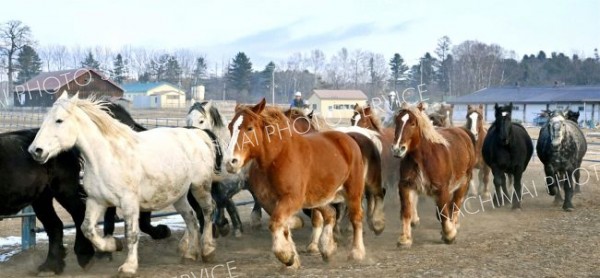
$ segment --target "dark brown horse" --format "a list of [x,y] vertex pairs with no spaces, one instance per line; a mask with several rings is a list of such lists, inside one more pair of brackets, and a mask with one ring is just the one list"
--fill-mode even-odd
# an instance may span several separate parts
[[403,227],[403,231],[398,241],[399,245],[408,246],[412,244],[411,228],[410,226],[413,208],[411,203],[417,193],[426,194],[435,198],[437,205],[437,215],[442,225],[442,238],[445,243],[452,243],[455,239],[457,232],[459,215],[464,196],[468,189],[476,159],[474,147],[474,139],[466,129],[459,127],[435,129],[424,111],[423,102],[416,107],[405,106],[396,114],[395,121],[396,125],[394,143],[392,150],[393,155],[402,159],[402,166],[400,170],[399,194],[401,199],[401,211]]
[[[367,201],[367,222],[372,230],[378,235],[384,230],[385,226],[384,208],[383,207],[385,191],[382,186],[381,175],[381,164],[380,151],[377,146],[381,144],[378,134],[374,131],[358,127],[342,127],[334,129],[346,133],[356,141],[360,148],[364,164],[366,168],[365,179],[365,194]],[[322,118],[312,113],[306,114],[303,110],[292,108],[283,112],[293,123],[294,132],[304,134],[324,131],[335,130]],[[309,251],[314,251],[317,246],[318,235],[313,232],[313,237],[309,246]],[[322,226],[322,219],[319,214],[313,214],[313,226],[318,225]],[[339,232],[339,223],[342,218],[338,214],[338,220],[336,224],[336,232]],[[318,232],[319,230],[316,226],[313,231]],[[371,140],[377,140],[376,143]],[[344,210],[340,208],[339,212]]]
[[[491,195],[488,188],[489,178],[491,171],[490,167],[485,162],[482,153],[483,143],[488,131],[484,126],[483,111],[483,105],[476,106],[468,105],[467,109],[465,129],[466,128],[472,133],[476,140],[475,152],[477,157],[477,161],[474,167],[479,170],[478,175],[479,184],[477,192],[479,194],[483,194],[487,198],[491,197]],[[472,190],[476,189],[473,185]]]
[[[389,190],[396,186],[400,178],[400,159],[394,157],[390,151],[392,148],[394,140],[394,127],[384,128],[379,118],[375,113],[373,109],[369,106],[362,107],[357,103],[354,108],[354,114],[351,120],[351,125],[365,128],[379,132],[381,134],[382,148],[383,150],[381,154],[382,166],[382,179],[384,188]],[[414,226],[418,225],[420,220],[418,215],[417,208],[418,199],[416,195],[411,204],[413,205],[413,216],[411,224]]]
[[228,171],[232,173],[238,172],[251,161],[249,176],[251,187],[263,207],[271,216],[269,228],[273,237],[273,250],[276,257],[287,266],[297,269],[301,264],[287,222],[293,214],[303,208],[317,209],[323,216],[325,224],[318,245],[323,258],[326,262],[335,250],[336,246],[333,240],[333,228],[335,221],[335,211],[329,204],[339,198],[346,198],[349,210],[349,217],[354,229],[353,245],[349,258],[356,260],[364,260],[365,252],[363,238],[361,201],[364,190],[364,177],[365,169],[359,146],[350,136],[341,132],[333,131],[314,133],[303,135],[294,133],[291,121],[278,109],[265,109],[266,102],[264,98],[255,106],[238,106],[229,127],[232,137],[226,156],[226,166]]

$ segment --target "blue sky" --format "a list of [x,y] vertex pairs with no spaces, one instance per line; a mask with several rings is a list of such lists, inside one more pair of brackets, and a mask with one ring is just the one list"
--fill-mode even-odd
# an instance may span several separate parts
[[416,1],[386,0],[341,0],[241,1],[213,0],[189,1],[178,0],[160,1],[87,1],[61,0],[39,1],[21,0],[3,2],[0,11],[0,21],[18,19],[29,25],[39,45],[53,44],[76,45],[84,47],[103,45],[119,48],[124,45],[141,46],[156,49],[190,48],[205,53],[210,63],[229,60],[239,51],[245,52],[260,70],[269,60],[282,61],[296,52],[306,53],[315,48],[323,50],[328,58],[343,46],[351,50],[360,49],[384,54],[387,59],[397,52],[404,56],[408,64],[414,64],[425,52],[434,50],[438,38],[447,35],[456,44],[468,39],[497,44],[508,50],[514,50],[518,58],[525,54],[556,51],[591,56],[594,48],[600,48],[600,0],[546,1],[465,1],[461,0],[447,1],[426,0]]

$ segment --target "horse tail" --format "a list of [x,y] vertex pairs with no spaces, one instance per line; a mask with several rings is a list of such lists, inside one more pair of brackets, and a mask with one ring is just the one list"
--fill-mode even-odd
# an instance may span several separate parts
[[[223,154],[222,150],[221,145],[218,138],[215,134],[215,133],[208,129],[202,129],[210,139],[211,140],[205,140],[206,143],[210,145],[212,144],[214,148],[215,156],[215,161],[214,170],[215,174],[217,174],[221,173],[221,167],[223,160]],[[185,128],[192,129],[197,129],[194,127],[187,127]]]

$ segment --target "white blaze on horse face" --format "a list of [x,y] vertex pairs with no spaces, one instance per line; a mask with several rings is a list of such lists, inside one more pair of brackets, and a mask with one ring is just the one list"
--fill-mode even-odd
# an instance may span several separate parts
[[395,145],[396,148],[399,148],[402,137],[403,130],[406,124],[410,117],[408,113],[407,113],[400,119],[402,120],[402,124],[399,135],[398,139]]
[[506,117],[508,114],[508,112],[504,111],[506,112],[503,112],[501,113],[503,117]]
[[478,119],[479,115],[476,113],[471,113],[469,116],[469,117],[471,120],[471,131],[472,133],[475,137],[477,140],[478,133],[478,129],[477,125],[478,123]]
[[227,149],[227,153],[230,158],[233,158],[234,154],[235,146],[236,146],[240,130],[240,125],[241,125],[243,121],[243,117],[241,114],[234,123],[232,127],[232,135]]
[[361,117],[360,113],[356,113],[353,117],[354,124],[353,125],[353,126],[357,126],[359,121],[361,118]]
[[203,128],[204,127],[200,126],[199,118],[203,116],[201,114],[200,112],[196,110],[192,110],[187,116],[186,118],[187,126],[199,128]]

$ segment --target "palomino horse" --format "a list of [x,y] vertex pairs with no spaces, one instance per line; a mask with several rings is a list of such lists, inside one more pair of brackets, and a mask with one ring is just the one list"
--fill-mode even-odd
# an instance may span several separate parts
[[[512,203],[512,209],[520,209],[521,205],[522,185],[521,180],[523,172],[525,171],[533,153],[533,146],[531,138],[523,126],[512,122],[512,102],[507,106],[499,106],[495,103],[495,121],[489,129],[484,141],[482,149],[482,153],[485,163],[491,167],[496,192],[493,203],[495,207],[503,206],[505,199]],[[514,194],[509,199],[506,184],[506,174],[511,175],[513,180]]]
[[[227,178],[213,184],[211,193],[217,205],[217,209],[215,219],[218,228],[222,235],[228,234],[228,222],[224,214],[224,209],[226,209],[231,218],[234,236],[239,237],[243,234],[243,227],[236,205],[231,198],[243,189],[248,189],[246,178],[243,174],[229,174]],[[211,101],[206,101],[202,102],[195,102],[190,109],[186,118],[187,126],[203,129],[208,129],[214,132],[219,139],[222,146],[226,146],[230,140],[230,135],[228,130],[224,123],[224,119],[218,110]],[[254,206],[251,214],[252,224],[253,227],[259,227],[261,219],[261,208],[253,193],[251,192],[254,202]]]
[[185,195],[191,190],[202,208],[206,224],[202,236],[202,258],[207,259],[214,255],[215,243],[212,234],[212,219],[213,206],[210,190],[212,180],[222,159],[219,146],[213,144],[213,137],[203,130],[179,128],[157,128],[149,131],[137,133],[128,126],[116,121],[103,111],[102,102],[84,99],[79,99],[77,95],[68,100],[64,93],[55,103],[46,116],[37,135],[28,150],[36,162],[44,163],[64,150],[75,147],[79,149],[84,162],[83,186],[87,194],[85,217],[82,227],[83,233],[99,251],[112,252],[123,248],[121,241],[113,237],[103,238],[99,236],[95,228],[99,218],[110,205],[120,207],[126,222],[126,233],[128,253],[125,263],[119,267],[119,274],[126,276],[135,275],[138,267],[137,249],[139,233],[138,219],[140,211],[160,210],[172,203],[185,220],[187,228],[180,244],[184,258],[196,260],[198,253],[198,222]]
[[357,260],[364,260],[365,252],[363,240],[361,201],[364,189],[364,177],[365,169],[359,146],[350,136],[341,132],[331,131],[302,135],[294,133],[291,121],[278,109],[265,109],[266,102],[264,98],[257,105],[249,107],[239,105],[229,126],[232,136],[227,152],[227,170],[232,173],[237,173],[253,159],[249,174],[251,187],[265,209],[271,215],[269,227],[273,237],[273,250],[277,258],[288,267],[297,268],[301,265],[287,222],[293,214],[303,208],[314,208],[322,214],[325,224],[319,242],[319,248],[323,259],[327,261],[336,248],[333,238],[333,229],[335,221],[335,211],[329,204],[342,194],[346,198],[349,209],[349,217],[354,229],[353,245],[349,258]]
[[394,156],[401,158],[399,190],[400,194],[403,229],[397,244],[409,247],[412,243],[411,228],[410,224],[413,210],[411,203],[417,193],[423,193],[435,198],[437,205],[437,215],[442,225],[442,238],[445,243],[452,243],[456,237],[460,210],[464,196],[468,189],[476,159],[473,137],[466,129],[459,127],[435,129],[424,112],[424,104],[420,103],[416,108],[405,105],[397,114],[395,118],[396,125],[394,143],[392,150]]
[[[487,134],[487,130],[484,126],[483,111],[483,105],[475,106],[468,105],[467,108],[466,121],[465,128],[469,130],[476,139],[476,144],[475,149],[477,160],[475,167],[478,171],[478,176],[479,184],[477,192],[478,194],[482,194],[486,197],[490,198],[490,193],[488,187],[489,177],[491,170],[489,166],[485,162],[482,155],[483,142]],[[472,181],[472,190],[476,190],[474,184]]]
[[567,115],[561,111],[555,111],[550,114],[548,123],[540,130],[536,147],[536,151],[540,160],[544,165],[544,169],[546,176],[546,181],[550,195],[555,195],[555,203],[562,201],[560,195],[559,184],[562,180],[565,196],[563,206],[564,211],[571,211],[575,208],[572,203],[573,190],[574,186],[579,184],[580,170],[581,164],[587,150],[587,143],[584,135],[577,124],[572,121],[567,119]]
[[[385,227],[385,218],[383,204],[384,200],[385,190],[382,186],[381,177],[381,170],[380,145],[379,135],[374,131],[358,127],[343,127],[333,128],[322,118],[313,114],[313,112],[306,114],[303,110],[292,108],[283,112],[293,123],[294,132],[301,134],[307,134],[321,131],[336,130],[346,133],[356,141],[360,148],[363,158],[363,162],[367,170],[365,174],[365,194],[367,201],[367,222],[370,228],[377,235],[381,234]],[[313,213],[311,217],[313,221],[313,234],[311,242],[307,248],[309,252],[313,252],[318,251],[317,246],[320,230],[322,230],[323,220],[320,213]],[[338,214],[335,230],[339,232],[340,221],[343,217],[344,209],[336,205],[336,210]]]
[[[350,121],[352,126],[356,126],[365,128],[379,132],[381,134],[382,148],[381,156],[382,164],[382,180],[384,188],[390,189],[397,185],[400,179],[400,159],[394,157],[390,151],[394,143],[394,127],[384,128],[379,118],[375,113],[375,110],[368,106],[362,107],[357,103],[354,108],[354,114]],[[414,226],[418,225],[420,220],[418,214],[417,208],[418,202],[418,196],[415,195],[412,202],[413,208],[411,224]]]
[[454,126],[452,116],[453,118],[453,112],[454,106],[449,104],[443,103],[434,103],[428,108],[426,113],[433,122],[433,126],[444,127],[450,127]]

